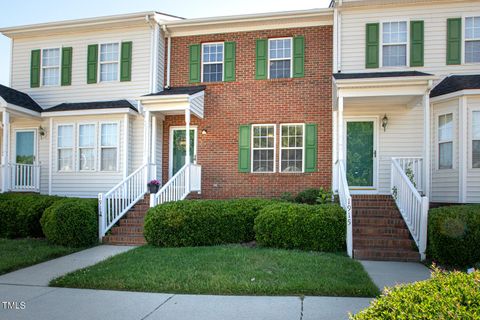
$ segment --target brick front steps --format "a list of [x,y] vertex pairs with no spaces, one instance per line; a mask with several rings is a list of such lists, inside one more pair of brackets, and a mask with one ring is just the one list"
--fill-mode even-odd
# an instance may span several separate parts
[[360,195],[352,197],[353,203],[353,240],[354,258],[363,260],[404,261],[420,261],[420,256],[413,240],[411,239],[409,231],[392,197],[383,195]]
[[103,244],[120,245],[142,245],[146,243],[143,233],[144,220],[146,213],[149,208],[149,198],[147,194],[144,199],[140,200],[125,216],[118,221],[118,222],[103,239]]

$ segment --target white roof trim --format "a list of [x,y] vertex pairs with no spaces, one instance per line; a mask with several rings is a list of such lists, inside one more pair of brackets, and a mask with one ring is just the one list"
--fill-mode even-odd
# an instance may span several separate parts
[[41,113],[29,109],[24,107],[9,103],[6,102],[5,101],[4,99],[0,97],[1,101],[2,99],[5,104],[1,103],[0,102],[0,106],[4,107],[6,111],[12,111],[18,114],[21,114],[36,117],[41,117]]
[[95,115],[116,114],[126,114],[124,113],[135,115],[138,113],[136,111],[130,108],[104,108],[102,109],[88,109],[80,110],[60,111],[56,111],[48,112],[47,108],[41,115],[42,118],[54,117],[69,116]]
[[457,98],[461,96],[476,95],[480,95],[480,89],[466,89],[454,92],[435,97],[430,99],[431,102],[439,102],[452,99]]
[[369,86],[375,85],[379,86],[383,86],[387,85],[390,86],[396,84],[403,85],[407,85],[417,83],[422,83],[430,81],[439,79],[439,76],[429,75],[427,76],[419,76],[397,77],[388,77],[366,78],[344,79],[337,79],[333,78],[333,81],[336,87],[340,88],[343,87],[359,87],[368,85]]

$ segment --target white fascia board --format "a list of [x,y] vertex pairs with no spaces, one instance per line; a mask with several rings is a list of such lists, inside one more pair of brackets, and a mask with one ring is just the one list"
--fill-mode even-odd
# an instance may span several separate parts
[[7,103],[0,95],[0,107],[6,108],[7,107]]
[[56,117],[69,116],[85,116],[94,115],[117,114],[125,114],[125,113],[133,115],[137,115],[137,112],[130,108],[118,108],[114,109],[96,109],[82,110],[62,111],[58,111],[48,112],[48,109],[41,114],[42,118]]
[[440,102],[448,100],[457,98],[461,96],[476,95],[480,95],[480,89],[471,89],[467,90],[462,90],[455,92],[435,97],[430,99],[431,102],[434,103]]
[[5,107],[8,111],[9,110],[13,111],[17,113],[40,118],[41,117],[41,113],[19,106],[10,103],[6,103]]
[[333,78],[334,83],[338,88],[345,87],[350,87],[373,86],[398,85],[407,85],[421,83],[425,83],[425,81],[437,80],[440,77],[431,75],[433,76],[424,76],[402,77],[395,77],[373,78],[368,78],[346,79],[337,79]]
[[191,97],[187,94],[181,94],[177,95],[158,95],[146,96],[135,98],[143,104],[163,103],[180,102],[189,102],[189,97]]

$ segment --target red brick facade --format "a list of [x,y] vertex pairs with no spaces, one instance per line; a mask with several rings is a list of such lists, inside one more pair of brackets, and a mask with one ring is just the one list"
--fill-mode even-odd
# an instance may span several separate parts
[[[332,96],[332,26],[313,27],[234,33],[172,38],[171,63],[171,87],[192,85],[189,81],[189,45],[217,41],[236,41],[236,82],[220,83],[201,83],[206,85],[204,119],[192,118],[191,124],[198,126],[197,162],[202,166],[202,198],[268,197],[278,196],[285,192],[295,193],[310,187],[325,187],[330,188],[332,171],[332,114],[331,110]],[[305,78],[270,80],[255,80],[255,47],[256,39],[293,36],[305,36]],[[318,127],[318,150],[317,173],[278,173],[279,145],[279,127],[280,123],[316,123]],[[241,124],[277,124],[276,173],[240,173],[238,169],[238,148],[239,128]],[[167,116],[164,122],[163,169],[165,182],[168,178],[169,152],[169,127],[174,126],[184,126],[184,116]],[[205,135],[200,134],[203,129],[209,132]]]

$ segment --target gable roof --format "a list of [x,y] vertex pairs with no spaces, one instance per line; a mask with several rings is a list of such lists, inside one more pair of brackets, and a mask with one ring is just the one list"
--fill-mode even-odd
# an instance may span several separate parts
[[199,92],[206,90],[206,86],[202,85],[199,86],[195,86],[175,87],[171,87],[167,89],[167,88],[162,91],[155,93],[144,95],[145,97],[150,96],[158,96],[179,95],[192,95]]
[[32,111],[41,112],[44,110],[27,94],[6,86],[0,84],[0,95],[6,102]]
[[135,111],[137,111],[136,107],[132,105],[129,101],[125,100],[117,100],[113,101],[103,101],[91,102],[69,103],[63,103],[50,108],[44,110],[43,112],[46,113],[50,112],[67,111],[89,110],[96,109],[112,109],[125,108],[129,108]]
[[464,90],[480,89],[480,74],[475,75],[452,75],[447,77],[436,86],[431,92],[430,96],[431,98],[459,91]]
[[398,71],[394,72],[376,72],[354,73],[336,73],[332,76],[337,80],[356,79],[361,79],[384,78],[408,77],[425,76],[433,76],[427,73],[415,71]]

